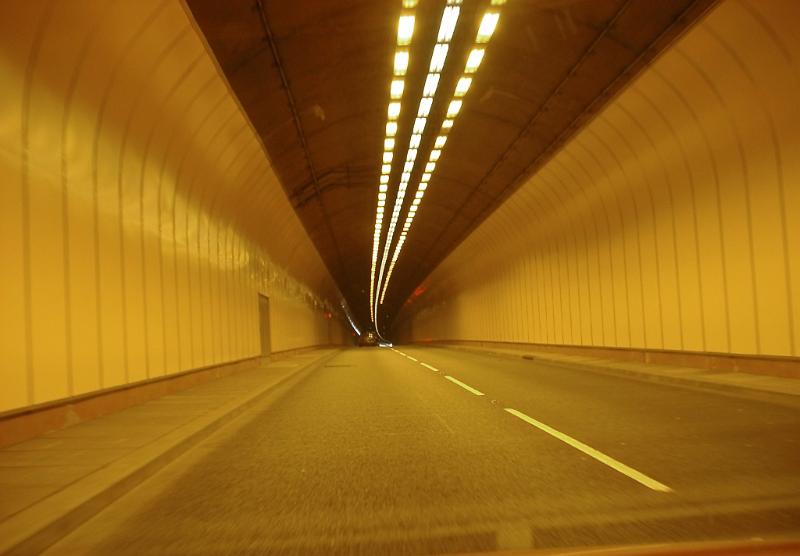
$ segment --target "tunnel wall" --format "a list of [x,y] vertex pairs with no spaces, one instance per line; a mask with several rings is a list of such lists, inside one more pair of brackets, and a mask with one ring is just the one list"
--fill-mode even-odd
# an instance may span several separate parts
[[257,293],[270,296],[273,352],[342,341],[342,319],[336,315],[338,291],[287,200],[263,148],[180,2],[151,0],[113,3],[75,0],[68,2],[15,2],[4,7],[0,23],[0,297],[0,412],[12,410],[257,356],[260,352]]
[[790,0],[724,1],[653,63],[483,223],[425,280],[421,297],[410,300],[396,330],[405,339],[507,342],[530,344],[796,357],[800,346],[800,69],[799,3]]

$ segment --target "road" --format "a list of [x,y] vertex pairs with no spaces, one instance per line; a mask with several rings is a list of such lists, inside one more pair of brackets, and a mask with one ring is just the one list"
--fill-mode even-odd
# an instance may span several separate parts
[[666,385],[451,349],[401,346],[395,349],[377,348],[349,349],[267,397],[51,548],[49,554],[239,553],[318,554],[417,554],[498,550],[507,548],[584,546],[720,539],[777,538],[800,531],[800,411],[788,407]]

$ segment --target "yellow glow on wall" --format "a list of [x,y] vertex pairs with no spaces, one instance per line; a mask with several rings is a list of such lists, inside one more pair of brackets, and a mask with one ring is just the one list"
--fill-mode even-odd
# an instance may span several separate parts
[[[426,280],[427,293],[415,302],[414,311],[406,314],[412,337],[782,356],[800,356],[800,272],[796,271],[800,242],[800,160],[799,59],[783,55],[800,49],[795,22],[800,19],[798,2],[722,2],[663,54],[466,239]],[[554,206],[546,199],[560,199]]]
[[[271,348],[278,351],[329,342],[329,321],[306,299],[336,296],[335,286],[291,206],[258,139],[179,2],[137,2],[56,2],[47,7],[51,17],[42,17],[42,5],[23,2],[5,3],[0,21],[0,50],[2,54],[0,121],[5,122],[0,138],[0,348],[3,360],[0,412],[259,355],[258,293],[270,296]],[[24,124],[28,136],[10,131]]]

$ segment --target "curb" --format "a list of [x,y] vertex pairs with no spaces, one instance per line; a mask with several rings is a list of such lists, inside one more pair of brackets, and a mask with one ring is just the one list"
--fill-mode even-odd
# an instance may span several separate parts
[[664,384],[692,390],[710,392],[758,401],[774,403],[794,408],[800,407],[800,396],[749,387],[745,385],[739,385],[645,372],[576,362],[555,360],[522,352],[515,354],[467,346],[443,344],[427,344],[432,346],[461,350],[514,360],[521,359],[552,366],[574,370],[579,370],[631,379]]
[[56,493],[25,509],[0,523],[0,554],[38,554],[62,538],[158,471],[256,402],[263,396],[305,372],[321,367],[340,352],[334,350],[242,399],[234,400],[182,426],[79,480]]

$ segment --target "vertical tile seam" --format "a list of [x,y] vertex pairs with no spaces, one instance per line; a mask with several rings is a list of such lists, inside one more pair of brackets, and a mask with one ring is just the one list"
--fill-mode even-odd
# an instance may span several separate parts
[[[587,147],[587,151],[601,172],[607,185],[613,199],[619,221],[619,226],[621,242],[622,262],[623,269],[622,274],[624,284],[623,289],[625,293],[625,315],[627,323],[627,347],[632,347],[631,314],[630,292],[629,279],[630,274],[629,269],[626,237],[628,235],[621,201],[614,182],[609,175],[607,167],[602,163],[595,153],[595,150]],[[592,126],[588,126],[585,131],[600,145],[604,145],[598,133],[594,130]],[[624,347],[619,345],[619,338],[616,343],[616,347]],[[611,237],[609,237],[609,247],[611,247]]]
[[34,360],[32,278],[31,243],[30,173],[29,164],[31,99],[34,77],[46,28],[49,24],[54,4],[52,0],[46,4],[39,19],[27,59],[24,78],[20,128],[21,154],[21,190],[23,277],[23,285],[24,337],[26,357],[26,391],[28,404],[35,403],[35,375]]
[[70,245],[69,182],[68,141],[68,133],[73,103],[73,99],[81,73],[87,58],[88,49],[95,40],[105,14],[110,8],[111,4],[106,4],[105,9],[100,12],[80,46],[77,57],[72,69],[66,92],[60,132],[61,179],[62,240],[64,303],[65,361],[67,376],[67,391],[70,396],[75,394],[74,360],[72,325],[72,282],[71,278],[72,264]]
[[[164,193],[163,188],[164,174],[175,134],[174,128],[163,148],[163,154],[158,175],[158,184],[156,188],[156,219],[158,234],[159,288],[161,299],[161,306],[162,354],[164,375],[168,375],[180,369],[180,321],[178,313],[179,306],[178,297],[173,298],[176,320],[177,349],[178,369],[170,369],[169,360],[167,314],[165,274],[164,236],[163,207]],[[157,112],[160,117],[174,96],[207,54],[203,49],[184,69],[161,99]],[[189,102],[183,106],[184,110],[175,120],[179,121],[187,114],[192,105],[213,79],[209,79],[202,85]],[[191,38],[189,31],[191,27],[187,26],[177,35]],[[151,134],[162,124],[163,120],[159,117],[151,128]],[[173,199],[173,219],[172,224],[173,238],[175,237],[174,202]],[[173,268],[174,279],[177,280],[176,268]],[[156,158],[159,153],[153,153],[151,157]],[[178,246],[173,242],[173,252]],[[173,192],[177,184],[173,182]],[[148,148],[150,143],[148,136]]]
[[116,83],[117,77],[123,63],[143,34],[155,20],[161,9],[166,5],[166,0],[154,9],[123,47],[120,57],[116,60],[106,81],[97,112],[92,147],[92,199],[93,215],[94,261],[96,329],[97,337],[98,383],[101,389],[106,386],[105,368],[105,356],[104,345],[105,339],[103,323],[104,319],[100,256],[100,237],[99,184],[98,171],[99,158],[98,154],[106,107],[110,99],[111,90]]
[[[601,207],[605,222],[605,243],[607,254],[607,264],[602,264],[604,258],[600,256],[600,236],[597,237],[598,251],[598,263],[603,265],[597,269],[602,276],[603,267],[608,267],[610,284],[608,290],[611,294],[611,326],[613,334],[613,346],[619,346],[618,338],[616,292],[614,285],[614,258],[610,239],[612,231],[611,220],[607,203],[596,180],[591,178],[592,174],[587,167],[584,161],[575,153],[570,154],[576,164],[589,179],[588,183],[593,184],[593,192]],[[606,334],[605,313],[602,308],[605,304],[603,292],[601,288],[601,305],[604,344],[607,345],[610,340]],[[585,156],[590,154],[589,149],[579,142],[575,141],[574,146],[583,152]],[[596,165],[598,161],[589,156]]]
[[[697,214],[697,189],[694,174],[689,163],[689,158],[679,135],[670,120],[659,107],[657,111],[673,139],[681,160],[685,173],[689,191],[689,207],[691,215],[692,229],[692,235],[694,246],[694,255],[697,278],[697,284],[699,301],[698,306],[700,313],[700,327],[702,352],[707,350],[705,306],[705,298],[703,294],[703,267],[700,255],[699,232],[699,224]],[[678,90],[668,86],[678,98],[681,94]],[[673,211],[676,209],[673,204]]]
[[[192,309],[191,286],[191,264],[189,260],[191,256],[189,248],[189,233],[188,224],[191,207],[189,192],[184,193],[183,227],[184,235],[183,249],[185,253],[186,261],[185,267],[187,288],[186,303],[189,316],[188,323],[189,369],[193,364],[194,327]],[[185,147],[178,163],[174,181],[172,205],[173,211],[173,243],[175,247],[173,252],[174,258],[173,264],[176,270],[175,293],[176,300],[180,297],[178,281],[178,251],[177,230],[178,226],[177,209],[178,190],[183,182],[185,164],[190,154],[195,152],[190,143]],[[227,97],[227,89],[225,94],[221,95],[206,112],[191,134],[192,138],[196,137],[222,105]],[[183,346],[179,346],[179,367],[183,369]],[[180,320],[180,309],[177,309],[178,316]],[[208,82],[212,83],[215,81],[213,77]],[[179,344],[181,339],[179,334]]]
[[714,29],[709,23],[706,27],[710,35],[723,47],[751,84],[758,97],[760,102],[755,103],[761,110],[764,117],[768,124],[768,129],[773,148],[780,210],[780,223],[782,247],[785,270],[785,285],[787,300],[787,318],[789,341],[789,350],[792,355],[796,354],[794,322],[792,311],[793,305],[793,295],[791,283],[791,271],[785,197],[781,150],[775,127],[775,122],[770,110],[765,108],[769,103],[759,82],[751,73],[747,66],[735,50]]
[[[658,238],[657,214],[655,206],[655,198],[653,192],[653,186],[649,174],[650,172],[640,156],[639,150],[633,151],[642,173],[650,203],[650,213],[652,225],[653,237],[653,248],[655,267],[656,289],[658,304],[658,318],[660,334],[660,340],[658,345],[661,349],[665,349],[664,338],[663,295],[661,280],[661,273],[660,252]],[[649,143],[651,149],[655,154],[656,148],[652,138],[638,119],[627,108],[621,101],[619,107],[622,113],[628,118],[629,122],[636,126]]]
[[[734,142],[737,150],[743,171],[742,180],[745,196],[745,205],[747,232],[747,239],[753,307],[754,312],[753,327],[757,354],[761,354],[760,326],[758,294],[756,287],[756,275],[754,247],[752,228],[752,218],[751,201],[752,197],[750,185],[749,166],[745,154],[740,130],[725,98],[706,72],[697,64],[687,59],[704,82],[717,100],[724,109],[723,113],[727,116],[727,120],[733,131]],[[659,112],[662,118],[665,116]]]
[[[675,203],[673,191],[673,181],[667,170],[668,166],[665,161],[660,148],[656,147],[656,154],[661,164],[661,168],[663,169],[665,188],[669,201],[669,208],[670,220],[672,231],[672,255],[675,262],[674,274],[675,273],[676,290],[678,302],[676,306],[678,313],[678,327],[680,343],[680,349],[684,351],[685,345],[682,304],[680,301],[682,298],[682,293],[680,274],[680,260],[678,256],[677,223],[675,209]],[[629,90],[639,95],[642,100],[648,105],[653,114],[663,120],[663,115],[657,105],[645,92],[638,88],[634,87]]]
[[[643,342],[645,348],[650,347],[647,338],[647,320],[645,315],[644,284],[642,263],[641,234],[641,221],[638,204],[633,189],[633,183],[621,161],[612,147],[600,134],[595,132],[596,139],[607,151],[618,167],[622,180],[620,187],[628,193],[633,208],[635,240],[639,275],[640,299],[642,307],[642,320]],[[631,145],[619,130],[605,114],[595,121],[599,124],[605,124],[615,133],[633,154]],[[631,316],[632,308],[630,304],[630,297],[628,297],[629,333],[629,341],[631,333]],[[628,347],[635,347],[630,340]]]

